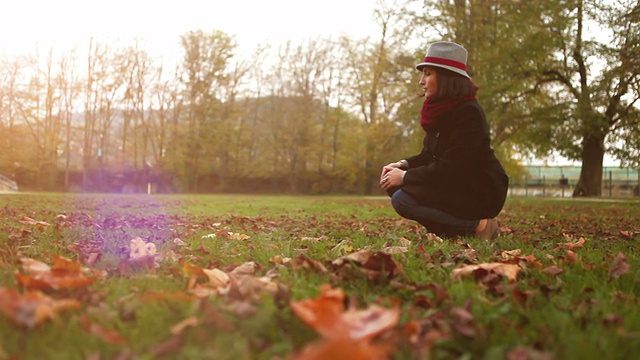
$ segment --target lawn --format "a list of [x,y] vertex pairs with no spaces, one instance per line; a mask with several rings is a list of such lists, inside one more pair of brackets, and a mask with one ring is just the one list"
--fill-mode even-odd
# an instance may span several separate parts
[[0,195],[0,359],[354,359],[630,359],[640,354],[640,201],[612,201],[511,198],[498,218],[503,235],[491,243],[471,238],[439,239],[412,222],[397,217],[386,198],[222,195],[129,195],[20,193]]

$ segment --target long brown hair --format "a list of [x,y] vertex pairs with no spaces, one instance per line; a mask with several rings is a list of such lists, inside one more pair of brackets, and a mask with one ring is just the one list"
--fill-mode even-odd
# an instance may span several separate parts
[[434,67],[436,69],[437,77],[437,92],[436,96],[438,99],[463,98],[469,96],[475,96],[479,88],[468,78],[442,68]]

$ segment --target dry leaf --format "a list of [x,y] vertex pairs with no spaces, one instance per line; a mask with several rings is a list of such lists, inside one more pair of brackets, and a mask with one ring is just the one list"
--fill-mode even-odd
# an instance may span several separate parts
[[292,311],[302,320],[319,333],[323,337],[327,339],[349,339],[354,340],[371,339],[383,332],[394,327],[397,323],[399,318],[399,308],[395,307],[388,309],[372,304],[368,309],[360,310],[344,308],[344,293],[342,289],[334,289],[325,284],[321,289],[322,294],[318,298],[301,300],[290,304]]
[[542,270],[542,273],[549,275],[555,276],[556,275],[562,274],[564,271],[563,269],[558,267],[559,266],[551,265]]
[[609,272],[608,279],[610,280],[619,278],[622,275],[630,272],[630,267],[627,261],[626,256],[621,252],[619,252],[614,260],[613,264]]
[[14,273],[19,284],[27,289],[47,291],[65,289],[73,289],[87,286],[93,283],[98,277],[98,271],[93,271],[93,277],[87,277],[82,273],[82,269],[80,263],[58,255],[54,255],[53,266],[47,270],[46,264],[41,264],[34,260],[30,259],[24,259],[23,270],[29,273],[25,274],[18,272]]
[[458,268],[452,270],[452,274],[454,278],[458,278],[472,275],[478,270],[483,270],[491,273],[495,273],[507,277],[511,281],[516,281],[517,276],[521,269],[520,266],[514,264],[496,263],[484,263],[476,265],[465,265]]
[[81,303],[74,299],[66,299],[56,300],[38,291],[29,291],[23,294],[18,293],[16,290],[0,287],[0,312],[2,313],[17,325],[31,329],[48,320],[52,319],[57,312],[80,307]]
[[180,322],[172,327],[170,331],[172,335],[177,335],[182,333],[187,327],[194,327],[200,324],[200,320],[196,317],[191,316],[185,319]]
[[156,256],[156,248],[155,244],[151,243],[146,243],[141,237],[136,237],[130,240],[130,258],[133,259],[150,256]]
[[306,346],[305,348],[289,357],[288,360],[324,360],[328,359],[335,360],[379,360],[388,359],[392,347],[388,344],[373,344],[363,341],[352,341],[348,339],[331,339],[316,342]]
[[[557,247],[551,250],[552,251],[557,251],[563,249],[575,249],[583,246],[586,242],[585,238],[581,236],[577,242],[571,242],[571,241],[563,243],[557,243]],[[566,236],[565,237],[570,240],[571,239]]]

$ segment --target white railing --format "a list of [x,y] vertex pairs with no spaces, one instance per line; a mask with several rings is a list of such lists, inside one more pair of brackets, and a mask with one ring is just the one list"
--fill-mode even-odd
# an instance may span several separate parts
[[11,191],[16,192],[18,191],[18,187],[15,181],[12,180],[8,178],[1,174],[0,175],[0,191]]

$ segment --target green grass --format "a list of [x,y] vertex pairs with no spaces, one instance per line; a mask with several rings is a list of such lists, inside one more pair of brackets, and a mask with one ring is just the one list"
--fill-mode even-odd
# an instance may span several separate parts
[[[61,255],[103,274],[90,286],[45,292],[54,299],[77,299],[81,307],[56,313],[55,317],[32,328],[18,325],[0,312],[0,359],[55,359],[120,358],[153,359],[162,355],[174,359],[284,359],[319,337],[290,310],[288,302],[317,297],[322,283],[344,289],[351,304],[362,309],[374,304],[400,303],[401,316],[395,330],[393,359],[503,359],[517,351],[559,359],[629,359],[640,353],[640,246],[640,202],[631,200],[617,202],[511,198],[498,218],[504,235],[490,243],[471,238],[431,241],[422,227],[397,217],[386,198],[222,195],[128,195],[20,193],[0,195],[0,287],[23,291],[14,274],[21,271],[20,258],[31,258],[51,265],[54,255]],[[249,260],[256,263],[255,278],[269,275],[280,291],[193,297],[187,292],[189,277],[183,271],[183,263],[228,272]],[[404,272],[395,278],[369,278],[356,266],[336,268],[331,261],[363,248],[379,252],[390,246],[407,246],[407,252],[391,256]],[[501,261],[503,251],[518,250],[537,259],[542,266],[524,265],[515,283],[500,277],[453,279],[452,270],[463,265]],[[137,236],[156,246],[159,253],[173,255],[158,260],[156,266],[139,268],[128,261],[130,239]],[[402,331],[411,321],[419,323],[424,334],[433,329],[449,334],[430,346],[403,338]],[[327,272],[275,262],[274,258],[297,259],[303,256],[326,266]],[[622,251],[631,270],[617,277],[608,277],[615,258]],[[577,242],[582,236],[587,242],[574,250],[578,260],[573,262],[565,249],[557,250],[558,243]],[[175,337],[170,329],[189,318],[199,321]],[[120,342],[97,335],[87,323],[119,335]],[[466,308],[473,317],[464,325],[452,314]],[[555,275],[543,270],[555,265],[563,272]],[[51,225],[24,223],[26,217]],[[438,285],[447,296],[436,300]],[[228,233],[248,235],[248,239],[235,238]]]

